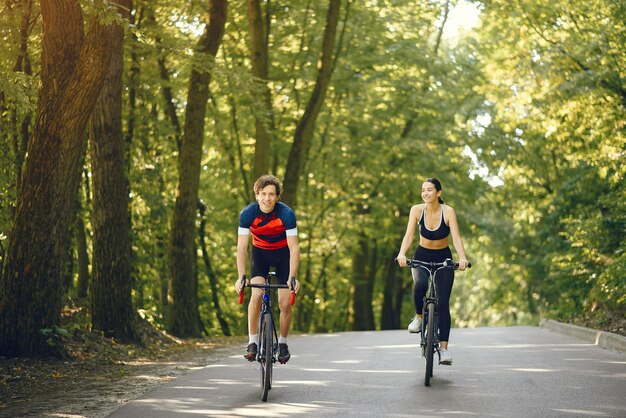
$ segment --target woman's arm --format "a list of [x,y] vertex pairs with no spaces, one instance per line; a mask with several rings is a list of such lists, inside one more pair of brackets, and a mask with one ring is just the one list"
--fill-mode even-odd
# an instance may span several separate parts
[[466,258],[465,252],[460,233],[457,219],[456,214],[453,208],[449,206],[446,206],[448,210],[446,214],[452,237],[453,245],[459,257],[459,269],[464,270],[467,266],[468,262]]
[[418,217],[417,214],[420,213],[421,207],[423,205],[416,205],[411,208],[408,222],[406,231],[399,251],[397,257],[398,264],[402,267],[406,267],[406,254],[413,240],[416,229],[417,221]]

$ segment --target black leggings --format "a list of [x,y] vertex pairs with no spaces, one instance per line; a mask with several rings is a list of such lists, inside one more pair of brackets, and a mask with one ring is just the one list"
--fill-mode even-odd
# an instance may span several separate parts
[[[450,332],[451,322],[449,302],[454,281],[454,270],[445,268],[438,271],[436,275],[436,284],[439,303],[439,339],[442,341],[448,341]],[[422,316],[423,306],[423,300],[428,289],[428,281],[429,273],[423,268],[412,268],[412,274],[414,282],[414,302],[416,313]],[[435,250],[427,249],[419,246],[416,250],[413,258],[426,262],[442,262],[448,258],[453,258],[449,248]]]

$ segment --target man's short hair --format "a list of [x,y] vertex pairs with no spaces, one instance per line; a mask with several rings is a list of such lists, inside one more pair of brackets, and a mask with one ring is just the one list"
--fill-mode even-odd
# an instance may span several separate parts
[[274,185],[276,189],[277,196],[280,196],[281,192],[281,186],[279,180],[275,177],[271,175],[262,175],[254,184],[253,189],[255,194],[257,194],[268,185]]

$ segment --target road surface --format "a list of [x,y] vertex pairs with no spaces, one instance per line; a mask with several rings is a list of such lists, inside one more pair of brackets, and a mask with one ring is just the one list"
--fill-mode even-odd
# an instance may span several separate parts
[[453,366],[435,365],[431,387],[424,387],[424,359],[420,357],[416,335],[401,331],[359,332],[295,336],[288,338],[292,357],[287,365],[275,364],[274,383],[267,402],[259,399],[259,365],[245,361],[240,353],[183,376],[121,407],[110,417],[274,417],[345,416],[398,417],[433,416],[520,417],[626,417],[626,356],[537,327],[452,329],[450,349],[454,359]]

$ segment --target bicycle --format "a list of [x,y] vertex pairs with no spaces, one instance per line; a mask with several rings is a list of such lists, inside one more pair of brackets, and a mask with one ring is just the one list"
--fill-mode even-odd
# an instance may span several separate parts
[[[263,402],[267,401],[268,393],[271,388],[272,383],[273,365],[276,361],[276,355],[278,348],[278,337],[275,326],[271,301],[271,289],[289,288],[294,289],[296,280],[292,278],[290,285],[284,284],[270,284],[271,280],[276,277],[275,272],[269,272],[265,278],[265,284],[260,284],[246,283],[245,275],[242,279],[242,289],[239,295],[239,304],[243,303],[245,287],[258,288],[263,289],[262,302],[259,320],[258,335],[258,349],[257,360],[260,364],[260,386],[261,390],[260,395]],[[290,302],[292,306],[295,302],[295,292],[292,291]]]
[[[407,266],[413,268],[422,268],[429,272],[429,290],[423,301],[423,317],[420,336],[420,346],[422,350],[422,357],[426,357],[425,382],[425,386],[430,386],[430,380],[433,376],[433,370],[434,354],[436,351],[439,358],[439,364],[451,365],[451,362],[442,362],[439,347],[439,323],[438,310],[439,302],[437,294],[436,279],[436,275],[439,270],[446,268],[456,270],[460,265],[447,258],[444,262],[426,262],[413,259],[407,261]],[[472,267],[469,262],[467,268]]]

